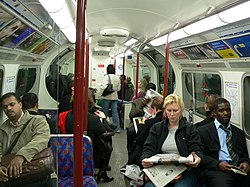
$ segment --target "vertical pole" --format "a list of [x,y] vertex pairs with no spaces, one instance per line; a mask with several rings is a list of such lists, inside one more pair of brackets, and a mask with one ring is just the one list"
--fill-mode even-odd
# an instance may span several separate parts
[[168,35],[165,47],[166,48],[165,57],[165,67],[164,82],[164,98],[167,96],[168,92],[168,87],[169,71],[169,59],[170,47],[170,43],[168,42],[169,34]]
[[124,85],[124,81],[126,80],[124,80],[125,66],[125,52],[124,54],[123,61],[123,65],[122,78],[122,105],[123,103],[125,90]]
[[84,105],[84,112],[83,117],[84,115],[83,130],[86,131],[87,131],[88,127],[88,96],[89,92],[88,94],[89,80],[89,41],[90,40],[86,39],[86,60],[85,75],[85,79],[84,77],[85,83],[85,87],[84,94],[85,92],[84,102],[85,100]]
[[83,145],[83,113],[84,107],[83,103],[84,89],[84,76],[85,44],[85,18],[86,0],[78,0],[77,7],[77,12],[76,35],[76,44],[75,61],[75,74],[74,85],[75,89],[74,96],[74,148],[74,186],[82,186],[83,184],[83,178],[82,180],[83,172],[83,149],[82,151]]
[[136,95],[135,95],[137,99],[138,95],[138,89],[139,75],[139,67],[140,53],[139,47],[138,46],[137,55],[136,70],[136,84],[135,82],[136,86],[136,90],[135,91]]

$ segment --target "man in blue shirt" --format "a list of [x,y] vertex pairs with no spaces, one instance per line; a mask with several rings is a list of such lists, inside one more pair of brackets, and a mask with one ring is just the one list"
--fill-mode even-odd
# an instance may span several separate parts
[[244,132],[240,129],[230,124],[231,112],[230,104],[225,98],[219,98],[214,101],[212,113],[215,118],[215,120],[199,128],[198,129],[204,148],[204,158],[201,163],[204,170],[204,181],[207,187],[214,187],[221,186],[225,187],[244,186],[249,186],[250,182],[250,175],[243,175],[234,173],[232,169],[235,166],[243,170],[244,172],[249,173],[250,171],[250,161],[247,149],[245,136]]

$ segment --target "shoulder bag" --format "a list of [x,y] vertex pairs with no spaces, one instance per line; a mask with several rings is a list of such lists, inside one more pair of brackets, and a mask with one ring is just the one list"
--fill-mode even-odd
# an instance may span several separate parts
[[109,81],[107,86],[104,91],[103,90],[102,96],[106,96],[111,94],[112,93],[116,91],[114,90],[113,89],[113,84],[111,82],[110,75],[108,75]]
[[[18,178],[13,178],[15,177],[9,178],[9,182],[3,182],[0,184],[3,184],[9,186],[17,186],[25,184],[28,184],[39,180],[45,178],[54,172],[54,159],[53,155],[52,150],[51,148],[45,148],[45,149],[40,152],[40,153],[36,154],[30,162],[24,162],[22,168],[22,172]],[[11,150],[13,149],[22,133],[30,121],[31,119],[23,125],[23,127],[21,131],[9,148],[6,152],[6,154],[2,157],[1,164],[3,166],[8,167],[8,166],[11,161],[16,155],[17,154],[10,154]]]

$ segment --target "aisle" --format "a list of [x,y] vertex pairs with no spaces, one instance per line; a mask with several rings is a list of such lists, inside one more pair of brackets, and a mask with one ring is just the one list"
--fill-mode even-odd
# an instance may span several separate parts
[[120,168],[127,162],[127,158],[126,139],[126,130],[122,130],[121,133],[118,134],[116,133],[113,138],[113,146],[114,150],[113,150],[110,162],[111,168],[112,168],[111,171],[108,171],[108,176],[116,178],[111,182],[107,183],[100,182],[99,184],[99,187],[125,187],[124,177],[120,172]]

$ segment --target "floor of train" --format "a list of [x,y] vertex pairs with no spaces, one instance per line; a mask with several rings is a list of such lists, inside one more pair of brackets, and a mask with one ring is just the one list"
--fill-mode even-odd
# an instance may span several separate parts
[[[127,142],[126,137],[126,130],[122,130],[120,134],[116,133],[113,137],[113,150],[110,161],[111,171],[109,171],[107,172],[109,177],[114,177],[114,180],[108,183],[100,182],[98,184],[99,187],[123,187],[127,186],[125,184],[124,175],[120,173],[120,169],[127,161],[127,150],[126,146]],[[96,168],[95,171],[97,172]]]

